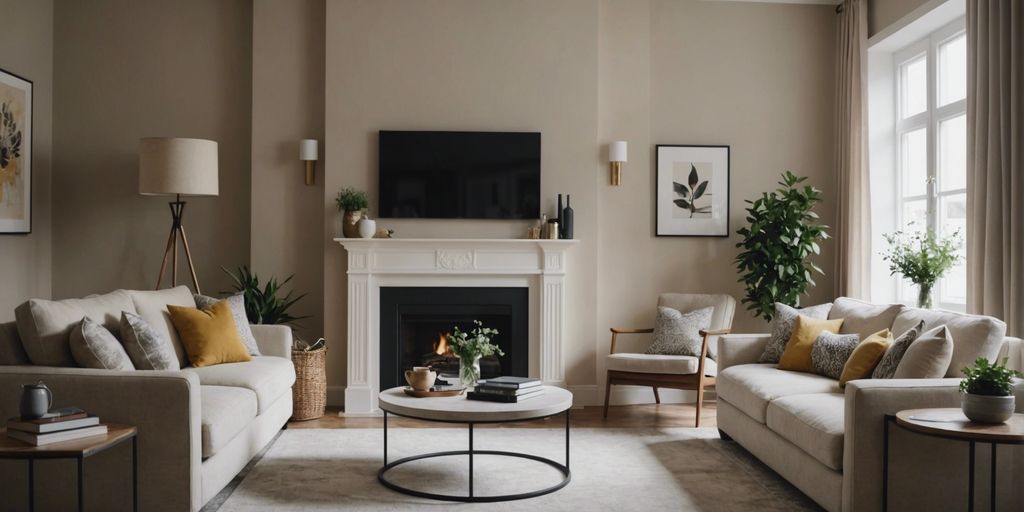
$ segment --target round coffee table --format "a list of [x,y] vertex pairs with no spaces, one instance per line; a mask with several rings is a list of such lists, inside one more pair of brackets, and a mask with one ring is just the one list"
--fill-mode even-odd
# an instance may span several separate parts
[[[384,414],[384,464],[378,473],[378,480],[387,487],[398,492],[417,497],[446,501],[469,502],[497,502],[531,498],[554,492],[566,486],[572,480],[569,465],[570,411],[573,396],[570,392],[559,387],[545,386],[543,394],[517,403],[503,403],[469,400],[464,396],[417,398],[406,395],[402,387],[389,389],[379,394],[379,406]],[[515,452],[488,450],[475,450],[473,446],[474,424],[518,422],[548,418],[562,413],[565,418],[565,465],[553,460],[535,455]],[[516,494],[484,496],[475,496],[473,480],[474,455],[489,455],[522,458],[544,463],[560,471],[564,477],[557,484],[540,490]],[[464,423],[468,425],[469,439],[468,450],[437,452],[412,456],[389,462],[387,447],[388,438],[387,423],[390,414],[398,416],[428,421],[448,423]],[[407,488],[388,481],[385,476],[388,471],[400,465],[417,460],[467,454],[469,467],[468,495],[450,495],[430,493]]]

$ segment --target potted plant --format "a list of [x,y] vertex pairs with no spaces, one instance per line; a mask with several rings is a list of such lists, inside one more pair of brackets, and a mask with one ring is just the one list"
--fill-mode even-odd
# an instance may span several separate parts
[[285,280],[279,283],[275,277],[271,277],[265,285],[261,285],[259,275],[253,274],[247,266],[243,265],[234,273],[221,266],[221,269],[232,278],[234,291],[243,293],[246,312],[249,321],[254,324],[292,324],[297,321],[309,317],[305,316],[295,317],[288,312],[291,307],[305,296],[305,293],[293,298],[291,291],[281,296],[282,287],[292,279],[293,275],[288,276]]
[[1006,368],[1007,357],[997,364],[992,364],[985,358],[978,358],[973,367],[966,367],[961,370],[965,376],[961,382],[959,389],[963,393],[962,404],[962,409],[965,415],[972,421],[984,423],[1003,423],[1011,417],[1015,409],[1015,397],[1013,393],[1013,378],[1022,376],[1019,372]]
[[937,280],[947,273],[961,259],[957,253],[960,246],[959,230],[945,238],[939,237],[931,228],[921,232],[915,232],[908,234],[902,231],[883,235],[890,248],[882,254],[883,260],[889,262],[891,275],[900,274],[918,286],[918,308],[932,308],[932,290]]
[[460,381],[465,388],[473,387],[480,378],[480,357],[496,354],[504,355],[500,348],[490,341],[499,332],[495,329],[484,327],[479,320],[474,320],[475,328],[468,333],[461,330],[458,326],[454,327],[452,334],[447,338],[453,353],[460,359]]
[[828,238],[827,227],[816,222],[818,216],[812,208],[823,200],[821,191],[811,186],[797,186],[807,179],[787,171],[782,174],[781,188],[771,193],[763,193],[760,199],[745,202],[751,205],[746,209],[749,225],[736,231],[744,239],[735,245],[743,250],[734,260],[747,291],[742,302],[764,320],[771,320],[776,302],[798,306],[801,295],[805,294],[809,286],[815,285],[811,272],[825,273],[808,258],[813,254],[820,254],[819,242]]
[[357,238],[360,236],[358,228],[358,224],[364,212],[368,207],[368,196],[366,192],[355,189],[351,187],[347,187],[338,192],[336,201],[339,212],[343,212],[343,219],[342,232],[344,237],[349,238]]

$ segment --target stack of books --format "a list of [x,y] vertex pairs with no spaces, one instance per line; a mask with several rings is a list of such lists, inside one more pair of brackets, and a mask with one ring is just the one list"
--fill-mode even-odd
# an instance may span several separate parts
[[107,434],[107,425],[101,425],[98,417],[88,415],[84,410],[73,407],[51,410],[41,418],[28,420],[19,418],[13,418],[8,421],[6,427],[7,436],[36,446],[40,446],[87,437]]
[[468,392],[467,399],[509,403],[514,403],[542,395],[544,390],[539,379],[520,377],[502,376],[496,378],[478,381],[473,391]]

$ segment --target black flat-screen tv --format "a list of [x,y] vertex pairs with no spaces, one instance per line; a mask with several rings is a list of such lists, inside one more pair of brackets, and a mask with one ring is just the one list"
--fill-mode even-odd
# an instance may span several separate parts
[[540,212],[541,133],[527,132],[453,132],[431,131],[383,131],[379,131],[379,218],[484,219],[537,219]]

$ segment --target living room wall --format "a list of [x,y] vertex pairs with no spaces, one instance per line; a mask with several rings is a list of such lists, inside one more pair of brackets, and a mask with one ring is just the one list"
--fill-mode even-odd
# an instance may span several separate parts
[[0,306],[0,322],[13,320],[15,307],[29,297],[49,297],[51,293],[51,192],[53,65],[53,2],[49,0],[29,2],[18,0],[0,0],[0,13],[3,13],[4,27],[0,32],[0,68],[33,81],[32,214],[32,233],[25,235],[0,235]]

